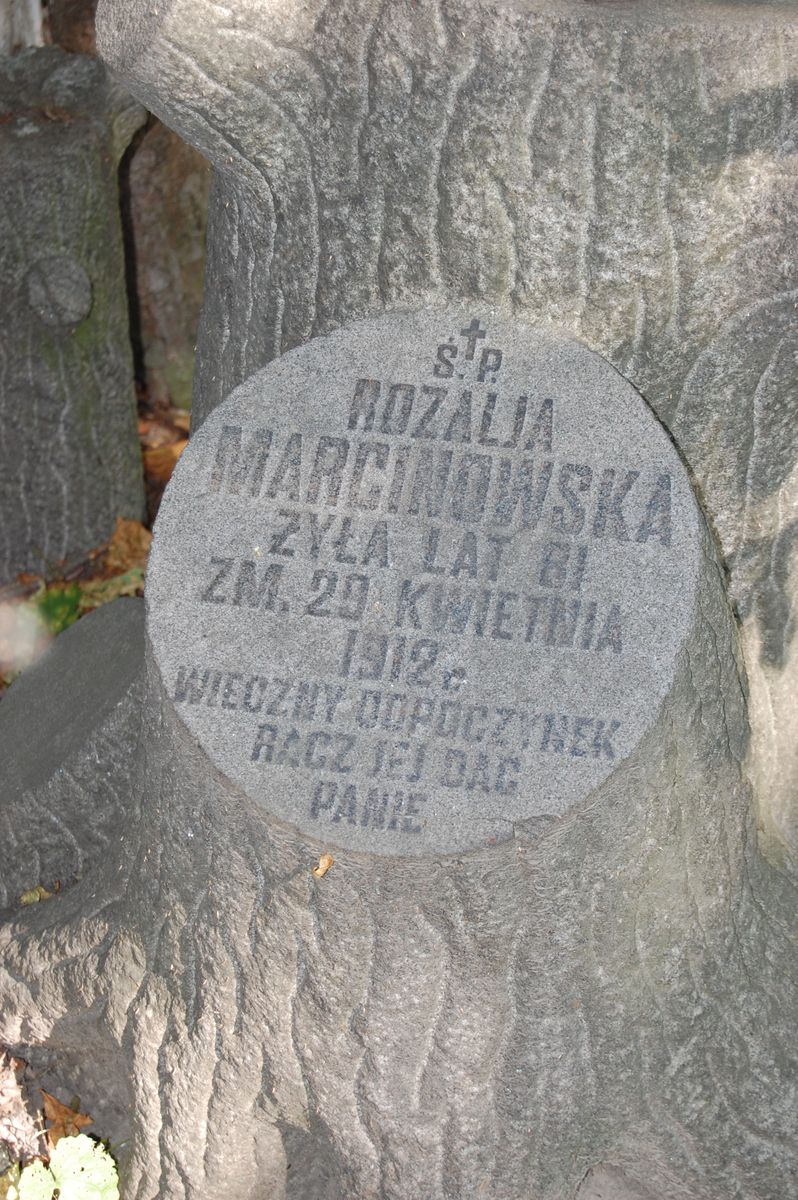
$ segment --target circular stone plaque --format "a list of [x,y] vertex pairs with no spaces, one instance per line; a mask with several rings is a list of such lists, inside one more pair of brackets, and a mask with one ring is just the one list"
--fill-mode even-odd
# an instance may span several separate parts
[[678,653],[692,627],[701,554],[701,518],[684,468],[666,433],[638,394],[607,362],[580,345],[477,308],[395,315],[356,324],[286,354],[237,388],[193,436],[168,488],[159,515],[147,588],[149,632],[165,687],[180,717],[221,772],[276,818],[327,844],[395,856],[455,852],[503,841],[517,822],[570,810],[621,764],[652,725],[672,684]]

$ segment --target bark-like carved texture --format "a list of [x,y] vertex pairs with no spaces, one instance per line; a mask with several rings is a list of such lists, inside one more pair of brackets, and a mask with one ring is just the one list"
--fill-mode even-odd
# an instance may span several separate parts
[[797,337],[798,30],[789,4],[584,4],[576,0],[496,5],[435,0],[317,0],[301,6],[181,0],[156,5],[100,0],[101,50],[145,102],[205,153],[218,170],[210,213],[205,303],[199,338],[194,411],[198,421],[265,361],[314,335],[379,310],[472,297],[511,304],[518,314],[583,338],[636,385],[671,430],[694,475],[729,566],[732,594],[745,621],[745,645],[752,688],[755,771],[782,835],[798,844],[798,765],[789,749],[798,736],[798,713],[785,697],[798,686],[795,604],[798,425],[792,376]]
[[143,484],[137,436],[116,169],[126,145],[145,114],[132,99],[110,84],[101,63],[50,48],[24,53],[0,63],[0,422],[3,432],[0,456],[0,582],[24,569],[45,572],[61,560],[79,558],[110,536],[117,516],[143,516]]
[[[81,729],[65,781],[79,777],[76,758],[128,766],[124,805],[111,807],[113,837],[57,899],[23,910],[10,903],[0,930],[0,1038],[19,1050],[55,1046],[67,1070],[82,1062],[78,1086],[90,1111],[104,1101],[112,1135],[128,1137],[122,1169],[125,1200],[398,1200],[482,1196],[497,1200],[595,1199],[607,1178],[637,1200],[783,1200],[791,1191],[798,1162],[794,1100],[797,1070],[794,1030],[798,985],[794,882],[758,856],[741,763],[747,750],[744,700],[719,573],[708,557],[695,628],[657,727],[584,807],[542,832],[519,825],[510,843],[454,859],[384,860],[343,852],[323,880],[310,875],[320,847],[276,824],[216,772],[182,727],[151,663],[145,703],[129,701],[139,683],[131,671],[123,697],[98,712],[96,735]],[[88,666],[76,704],[95,688],[91,663],[115,632],[97,625],[98,640],[79,651]],[[37,827],[20,823],[29,843]]]

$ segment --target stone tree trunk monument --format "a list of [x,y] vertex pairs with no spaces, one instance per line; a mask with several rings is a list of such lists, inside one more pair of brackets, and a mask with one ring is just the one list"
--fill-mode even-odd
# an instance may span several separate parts
[[78,561],[112,534],[117,516],[140,518],[145,508],[138,439],[117,176],[121,157],[146,114],[95,60],[49,46],[0,59],[0,399],[3,434],[0,444],[0,583],[7,584],[22,570],[48,575],[58,563]]
[[[489,5],[103,2],[100,48],[139,97],[205,152],[217,166],[197,396],[198,425],[162,505],[148,582],[146,635],[135,604],[89,618],[55,646],[59,658],[24,677],[0,710],[0,741],[16,761],[2,861],[4,1040],[21,1049],[50,1048],[81,1077],[81,1093],[126,1139],[126,1198],[612,1200],[779,1200],[794,1193],[798,1174],[796,868],[790,837],[791,502],[795,459],[788,370],[795,300],[789,219],[795,208],[793,6]],[[33,872],[62,879],[59,903],[16,911],[13,900]],[[49,679],[68,676],[71,658],[82,666],[67,722]],[[24,751],[25,715],[36,711],[48,755]]]

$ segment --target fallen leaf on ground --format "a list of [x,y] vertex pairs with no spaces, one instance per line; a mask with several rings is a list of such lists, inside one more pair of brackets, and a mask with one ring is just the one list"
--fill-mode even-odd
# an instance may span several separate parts
[[55,1147],[60,1138],[78,1135],[83,1127],[93,1123],[91,1117],[65,1105],[49,1093],[40,1089],[43,1098],[45,1119],[52,1124],[47,1130],[47,1139],[51,1147]]
[[19,1161],[26,1161],[40,1154],[42,1149],[42,1137],[27,1106],[21,1082],[22,1073],[25,1067],[25,1062],[0,1049],[0,1140],[8,1149],[13,1159]]
[[183,450],[187,444],[188,439],[183,437],[171,444],[144,449],[143,455],[146,474],[151,478],[161,483],[165,483],[169,481],[175,466]]
[[190,412],[177,407],[164,408],[159,406],[154,409],[142,412],[138,419],[138,427],[139,439],[143,447],[154,447],[166,445],[176,441],[184,434],[188,434],[190,426]]
[[135,567],[146,568],[152,538],[152,534],[140,521],[119,517],[115,529],[108,546],[104,562],[105,568],[109,575],[120,575]]
[[25,1167],[21,1173],[17,1193],[20,1200],[51,1200],[55,1193],[56,1183],[55,1178],[43,1162],[35,1162]]
[[41,884],[24,892],[20,896],[20,903],[23,905],[28,905],[36,903],[52,898],[55,893],[47,890]]
[[185,410],[178,410],[172,409],[170,414],[173,425],[188,435],[190,428],[190,412]]
[[145,574],[143,567],[133,567],[129,571],[111,578],[94,580],[84,582],[81,587],[81,600],[80,607],[82,612],[86,612],[98,607],[102,604],[123,596],[134,596],[143,590]]
[[312,868],[312,873],[316,878],[320,878],[326,875],[326,874],[334,864],[334,858],[328,852],[320,856],[318,864]]
[[168,425],[156,420],[152,417],[140,417],[138,421],[138,432],[140,441],[143,448],[152,448],[168,444],[173,441],[175,437],[174,430]]
[[81,589],[75,582],[44,587],[34,598],[38,611],[50,633],[56,635],[70,626],[79,617],[81,597]]
[[117,1168],[111,1156],[104,1146],[84,1135],[61,1139],[50,1158],[50,1170],[58,1191],[59,1200],[119,1200]]

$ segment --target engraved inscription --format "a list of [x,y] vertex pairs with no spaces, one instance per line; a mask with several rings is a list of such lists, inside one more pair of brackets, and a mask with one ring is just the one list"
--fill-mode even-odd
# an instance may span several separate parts
[[[673,583],[698,544],[683,515],[690,496],[680,462],[638,397],[587,351],[570,343],[563,369],[550,341],[542,343],[552,367],[538,367],[532,350],[520,361],[517,339],[502,322],[467,314],[436,339],[427,332],[412,345],[385,343],[330,357],[330,368],[303,375],[301,369],[262,406],[225,405],[207,424],[191,481],[207,532],[194,537],[180,597],[186,637],[164,673],[170,697],[189,725],[258,800],[304,829],[358,847],[477,845],[502,840],[525,815],[563,811],[628,754],[658,700],[652,681],[664,660],[669,670],[689,615],[690,594]],[[314,344],[293,353],[299,365]]]

